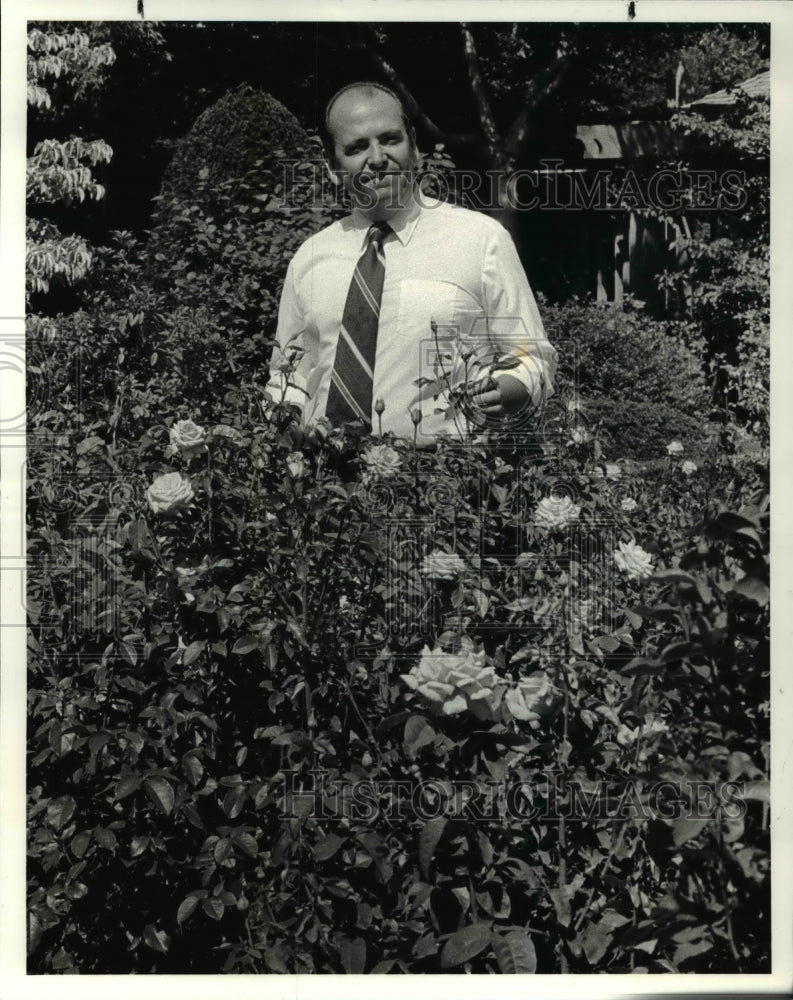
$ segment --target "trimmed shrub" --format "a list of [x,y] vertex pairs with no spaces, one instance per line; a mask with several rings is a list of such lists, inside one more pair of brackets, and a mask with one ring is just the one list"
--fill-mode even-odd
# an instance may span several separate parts
[[166,204],[173,199],[195,199],[199,180],[207,182],[201,185],[204,196],[210,195],[215,187],[232,177],[240,177],[255,169],[261,176],[263,193],[273,189],[279,178],[284,159],[298,159],[306,154],[309,144],[309,137],[292,113],[273,97],[246,84],[226,94],[201,114],[188,134],[181,139],[163,180],[161,195]]
[[642,461],[657,459],[666,454],[666,445],[674,440],[684,443],[686,454],[700,455],[706,446],[708,438],[701,419],[683,412],[671,404],[649,400],[625,400],[594,397],[586,401],[586,414],[591,423],[599,426],[607,454],[614,458],[630,458]]
[[[91,305],[81,322],[96,351],[101,343],[116,389],[107,385],[108,396],[133,400],[120,417],[128,434],[161,405],[180,406],[186,397],[204,400],[207,419],[224,402],[212,389],[224,380],[265,382],[279,299],[287,264],[303,241],[332,221],[337,210],[314,186],[316,149],[290,113],[268,95],[246,87],[225,96],[201,116],[177,155],[163,186],[153,228],[144,247],[131,245],[127,234],[117,234],[120,249],[101,256],[85,294]],[[295,159],[295,182],[286,193],[281,182],[279,160],[285,154]],[[124,359],[113,376],[117,356]],[[219,123],[234,121],[223,132]]]
[[687,341],[685,325],[655,320],[629,301],[624,310],[576,299],[556,305],[541,301],[541,310],[548,335],[559,351],[558,393],[578,392],[592,422],[598,422],[612,456],[645,459],[664,454],[665,445],[673,438],[682,440],[688,451],[700,452],[708,439],[709,400],[699,343]]

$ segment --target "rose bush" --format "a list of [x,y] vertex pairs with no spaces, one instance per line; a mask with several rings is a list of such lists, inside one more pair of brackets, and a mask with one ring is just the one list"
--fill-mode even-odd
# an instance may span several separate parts
[[[204,473],[159,475],[172,435],[143,408],[127,439],[103,432],[101,407],[78,422],[33,414],[33,441],[66,435],[72,443],[53,472],[50,449],[30,453],[44,489],[31,503],[31,554],[48,572],[31,576],[30,963],[33,970],[217,972],[667,971],[766,967],[768,828],[760,798],[767,770],[767,511],[761,502],[729,512],[738,480],[730,461],[717,459],[685,482],[661,453],[655,466],[623,465],[619,480],[601,474],[605,458],[596,433],[568,447],[583,411],[560,404],[545,415],[543,450],[491,451],[470,441],[421,454],[404,442],[336,434],[295,451],[296,414],[252,385],[227,391],[225,408],[194,410],[210,448]],[[703,782],[742,782],[743,824],[716,809],[692,826],[690,795]],[[360,475],[383,477],[382,495],[338,475],[338,455],[360,454]],[[653,801],[653,788],[671,782],[681,793],[676,812]],[[730,863],[729,909],[707,889]],[[553,526],[564,509],[565,532],[537,527],[535,513],[551,502]],[[115,904],[113,923],[92,902],[97,893]],[[676,910],[661,924],[656,915],[671,899]],[[73,473],[91,487],[70,493]],[[76,553],[91,577],[74,576]],[[191,517],[165,517],[190,502]],[[692,866],[704,874],[702,884],[687,879]],[[109,493],[108,474],[124,470]]]

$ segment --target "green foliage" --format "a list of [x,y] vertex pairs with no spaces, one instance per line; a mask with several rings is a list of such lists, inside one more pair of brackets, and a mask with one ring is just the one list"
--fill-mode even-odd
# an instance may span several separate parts
[[117,246],[100,254],[86,290],[90,308],[62,322],[63,335],[82,341],[90,339],[94,356],[106,365],[93,384],[92,403],[100,413],[105,406],[115,412],[119,433],[127,434],[139,426],[137,417],[144,413],[152,417],[162,405],[179,412],[185,400],[200,400],[207,418],[218,414],[224,406],[223,393],[205,391],[208,385],[265,382],[280,292],[288,260],[306,238],[333,219],[331,207],[315,203],[311,191],[293,191],[287,205],[279,190],[258,199],[262,174],[258,169],[248,176],[213,185],[212,194],[217,216],[199,206],[209,179],[198,178],[195,203],[173,201],[166,206],[167,220],[154,230],[144,247],[128,234],[117,234]]
[[[58,101],[53,107],[52,83],[65,76],[78,94],[98,80],[115,59],[115,53],[109,43],[92,44],[91,33],[64,25],[61,29],[31,27],[28,33],[28,105],[41,113],[56,116]],[[89,199],[100,200],[104,195],[104,187],[95,180],[92,168],[110,161],[113,150],[102,140],[89,140],[73,135],[66,140],[47,138],[37,143],[27,161],[26,194],[28,209],[41,214],[41,207],[58,203],[69,205]],[[86,241],[78,235],[62,235],[53,221],[28,217],[26,232],[26,295],[49,292],[53,280],[73,284],[86,277],[92,261],[91,251]]]
[[188,197],[171,194],[159,197],[158,222],[144,244],[124,232],[114,234],[113,246],[97,249],[93,269],[82,291],[85,309],[59,320],[60,336],[77,344],[90,342],[96,370],[89,404],[98,415],[111,411],[113,433],[125,435],[140,427],[139,418],[145,414],[151,417],[164,405],[177,412],[187,400],[201,400],[208,419],[224,407],[222,394],[207,393],[206,386],[242,378],[264,384],[281,288],[288,260],[307,237],[330,222],[340,210],[315,190],[314,148],[307,139],[307,157],[294,163],[295,182],[285,190],[279,171],[266,172],[262,161],[247,172],[212,179],[207,169],[200,169]]
[[60,279],[71,285],[79,281],[86,276],[93,260],[93,254],[87,242],[78,236],[63,236],[53,224],[30,219],[27,225],[28,249],[26,263],[26,285],[28,292],[49,292],[52,281]]
[[616,458],[628,458],[640,460],[650,460],[662,452],[666,444],[673,440],[685,442],[690,453],[698,455],[707,447],[716,430],[702,417],[707,411],[707,402],[704,393],[699,414],[681,412],[675,405],[659,399],[624,399],[602,396],[587,399],[585,406],[588,418],[600,428],[608,454]]
[[610,456],[646,459],[662,453],[666,444],[675,437],[686,441],[695,452],[705,445],[709,402],[703,376],[703,361],[699,345],[686,343],[686,325],[655,320],[629,301],[624,309],[574,299],[556,306],[543,301],[541,308],[549,339],[560,347],[560,385],[563,391],[579,393],[590,417],[600,425]]
[[105,41],[96,41],[96,26],[48,23],[41,26],[31,26],[28,35],[28,104],[40,109],[50,109],[52,105],[51,87],[62,78],[68,79],[74,92],[79,96],[89,89],[97,86],[104,76],[105,69],[115,62],[115,53],[111,45]]
[[[95,338],[107,344],[108,358],[123,350],[129,355],[127,392],[137,393],[154,380],[163,401],[178,407],[180,399],[205,397],[204,386],[217,379],[219,371],[231,376],[243,369],[264,381],[281,287],[289,259],[306,238],[330,222],[338,211],[316,185],[318,148],[275,100],[246,88],[227,96],[201,118],[187,145],[197,157],[199,145],[210,166],[199,160],[189,181],[181,172],[184,152],[178,154],[158,201],[155,226],[141,247],[127,234],[118,234],[124,245],[123,257],[115,249],[105,254],[88,290]],[[234,161],[225,160],[217,127],[230,114],[237,124]],[[281,167],[287,138],[294,156],[285,182]],[[268,141],[264,129],[268,123],[274,130]]]
[[578,55],[559,93],[551,97],[550,104],[580,120],[582,115],[637,113],[637,109],[667,109],[675,98],[677,69],[682,61],[685,70],[679,87],[682,101],[697,98],[726,86],[742,82],[767,67],[770,38],[768,25],[729,23],[721,25],[682,23],[647,24],[623,22],[582,26]]
[[705,342],[717,391],[717,402],[734,434],[746,430],[767,449],[769,435],[770,323],[769,274],[769,148],[770,106],[767,98],[752,98],[737,90],[734,103],[717,119],[711,121],[698,114],[682,112],[673,118],[672,126],[690,138],[696,148],[706,147],[723,156],[729,155],[731,165],[743,172],[745,180],[741,187],[743,203],[733,216],[721,219],[716,239],[710,225],[695,223],[691,237],[677,241],[678,265],[662,276],[662,285],[679,292],[683,281],[687,291],[680,297],[681,309]]
[[747,33],[745,26],[739,35],[727,25],[721,24],[705,30],[695,42],[682,48],[679,54],[684,70],[681,86],[682,101],[692,100],[721,89],[737,85],[768,68],[767,45],[760,32]]
[[[471,442],[416,454],[409,443],[334,433],[310,450],[289,408],[265,397],[252,374],[244,340],[228,338],[229,364],[215,369],[211,397],[186,381],[179,404],[160,368],[119,356],[114,365],[77,316],[66,354],[32,343],[30,374],[53,392],[31,418],[30,556],[37,569],[30,578],[30,971],[91,973],[346,972],[765,971],[768,967],[767,779],[768,701],[768,516],[763,502],[728,511],[745,485],[725,458],[687,474],[680,459],[659,455],[653,468],[603,466],[600,444],[561,399],[528,452],[485,450]],[[81,402],[64,388],[77,357],[92,397]],[[672,783],[678,804],[658,800],[658,782]],[[706,785],[715,797],[707,808],[693,801]],[[598,814],[582,816],[579,809],[596,793]],[[175,419],[193,416],[204,426],[180,428]],[[375,461],[374,444],[394,450]],[[618,545],[634,562],[615,562]]]
[[660,406],[695,414],[702,390],[696,354],[636,310],[619,313],[576,303],[543,311],[566,364],[557,398],[521,446],[441,443],[435,453],[338,430],[310,446],[291,409],[262,392],[280,282],[295,246],[335,216],[307,182],[288,192],[265,173],[265,139],[247,172],[197,173],[192,191],[164,193],[158,226],[144,247],[126,232],[98,254],[79,312],[32,323],[27,368],[40,393],[29,409],[29,501],[29,968],[31,973],[336,973],[765,972],[769,969],[768,776],[768,514],[761,476],[727,456],[690,454],[666,456],[669,431],[658,431],[651,462],[604,462],[616,453],[571,396],[574,343],[586,409],[608,399]]
[[101,139],[87,142],[75,137],[65,142],[50,139],[39,142],[27,164],[27,186],[26,197],[31,204],[43,204],[62,201],[68,204],[74,201],[83,201],[87,198],[100,199],[104,194],[104,188],[94,181],[90,167],[84,161],[93,166],[99,163],[108,163],[112,157],[112,151]]

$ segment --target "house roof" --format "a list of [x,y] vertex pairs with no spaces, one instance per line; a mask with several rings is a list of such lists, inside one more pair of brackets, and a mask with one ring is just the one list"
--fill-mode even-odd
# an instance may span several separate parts
[[576,129],[576,138],[583,145],[583,159],[636,159],[640,157],[666,152],[676,148],[678,141],[675,135],[664,122],[628,122],[620,124],[603,123],[587,125],[578,125]]
[[[576,127],[576,138],[583,145],[583,159],[632,159],[661,152],[672,152],[681,148],[681,139],[660,119],[653,121],[642,120],[581,124]],[[711,107],[716,115],[720,107],[728,107],[735,103],[734,87],[732,91],[725,89],[700,97],[682,107],[706,112]],[[737,86],[751,96],[770,96],[770,71],[764,71]],[[669,109],[669,115],[676,109]]]
[[[742,90],[752,97],[770,96],[770,70],[766,70],[733,88]],[[722,105],[730,105],[735,103],[734,93],[726,89],[722,89],[689,102],[685,107],[715,106]]]

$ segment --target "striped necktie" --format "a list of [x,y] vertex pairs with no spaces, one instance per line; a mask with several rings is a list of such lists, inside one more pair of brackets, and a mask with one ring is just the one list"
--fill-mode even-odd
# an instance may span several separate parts
[[340,329],[326,411],[326,415],[334,425],[359,419],[369,426],[371,419],[373,380],[380,306],[385,273],[385,261],[382,249],[383,240],[391,230],[387,222],[376,222],[367,231],[365,250],[357,262],[347,297]]

